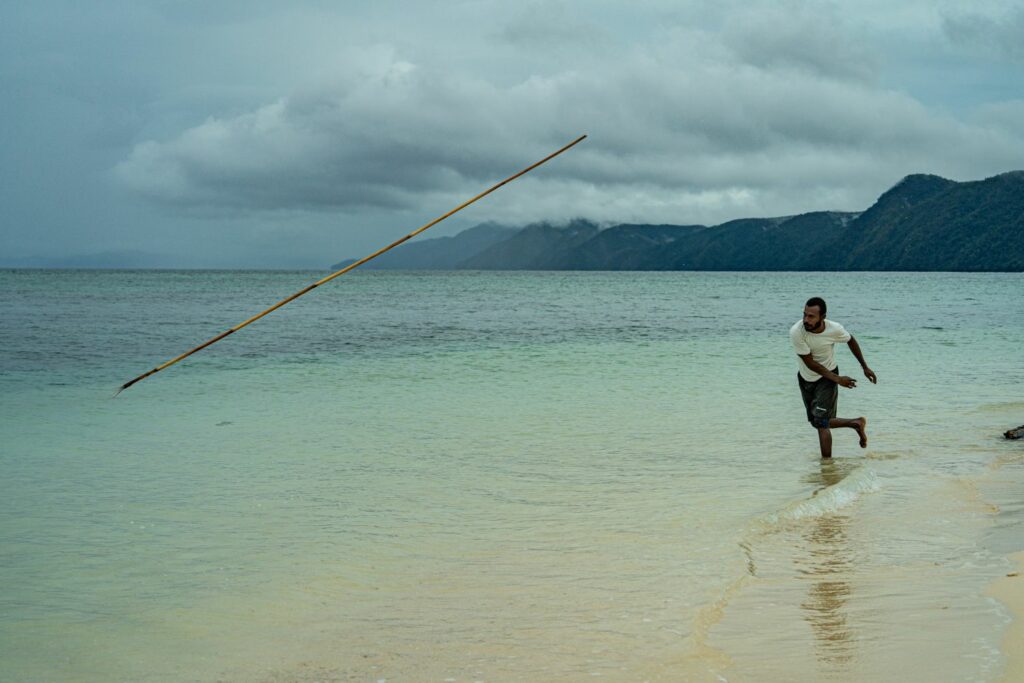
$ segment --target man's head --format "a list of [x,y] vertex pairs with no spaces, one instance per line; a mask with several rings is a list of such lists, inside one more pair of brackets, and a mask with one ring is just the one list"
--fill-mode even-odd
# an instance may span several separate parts
[[819,297],[813,297],[806,302],[803,313],[803,325],[806,330],[812,332],[820,331],[823,327],[827,309],[826,301]]

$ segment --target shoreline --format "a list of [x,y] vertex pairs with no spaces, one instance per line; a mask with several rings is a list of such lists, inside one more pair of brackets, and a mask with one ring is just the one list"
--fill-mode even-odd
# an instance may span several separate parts
[[1012,621],[1006,628],[999,648],[1006,659],[1005,668],[999,680],[1008,682],[1024,680],[1024,550],[1007,556],[1013,566],[1005,575],[996,579],[987,587],[985,594],[996,599],[1004,605],[1011,615]]

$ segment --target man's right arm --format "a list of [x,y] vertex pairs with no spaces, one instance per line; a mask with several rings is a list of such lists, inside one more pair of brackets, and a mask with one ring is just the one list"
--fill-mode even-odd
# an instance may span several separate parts
[[829,370],[813,359],[812,355],[809,353],[805,355],[798,354],[801,359],[810,370],[822,376],[847,388],[856,388],[856,380],[846,376],[840,376]]

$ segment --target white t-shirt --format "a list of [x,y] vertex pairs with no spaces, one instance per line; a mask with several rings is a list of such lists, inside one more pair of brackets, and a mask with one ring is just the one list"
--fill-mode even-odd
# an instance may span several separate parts
[[[835,343],[846,343],[851,339],[851,335],[838,323],[825,318],[825,329],[819,333],[811,333],[804,328],[802,319],[790,328],[790,337],[797,356],[811,354],[812,359],[831,371],[839,365],[835,359],[834,348]],[[817,381],[822,375],[810,370],[800,357],[798,360],[799,374],[807,381]]]

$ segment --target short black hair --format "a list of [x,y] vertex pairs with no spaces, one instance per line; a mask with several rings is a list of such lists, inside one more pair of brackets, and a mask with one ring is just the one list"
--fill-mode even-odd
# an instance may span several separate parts
[[827,311],[827,307],[826,303],[822,298],[818,297],[812,297],[807,301],[805,305],[809,307],[811,306],[815,306],[819,307],[821,317],[824,318]]

